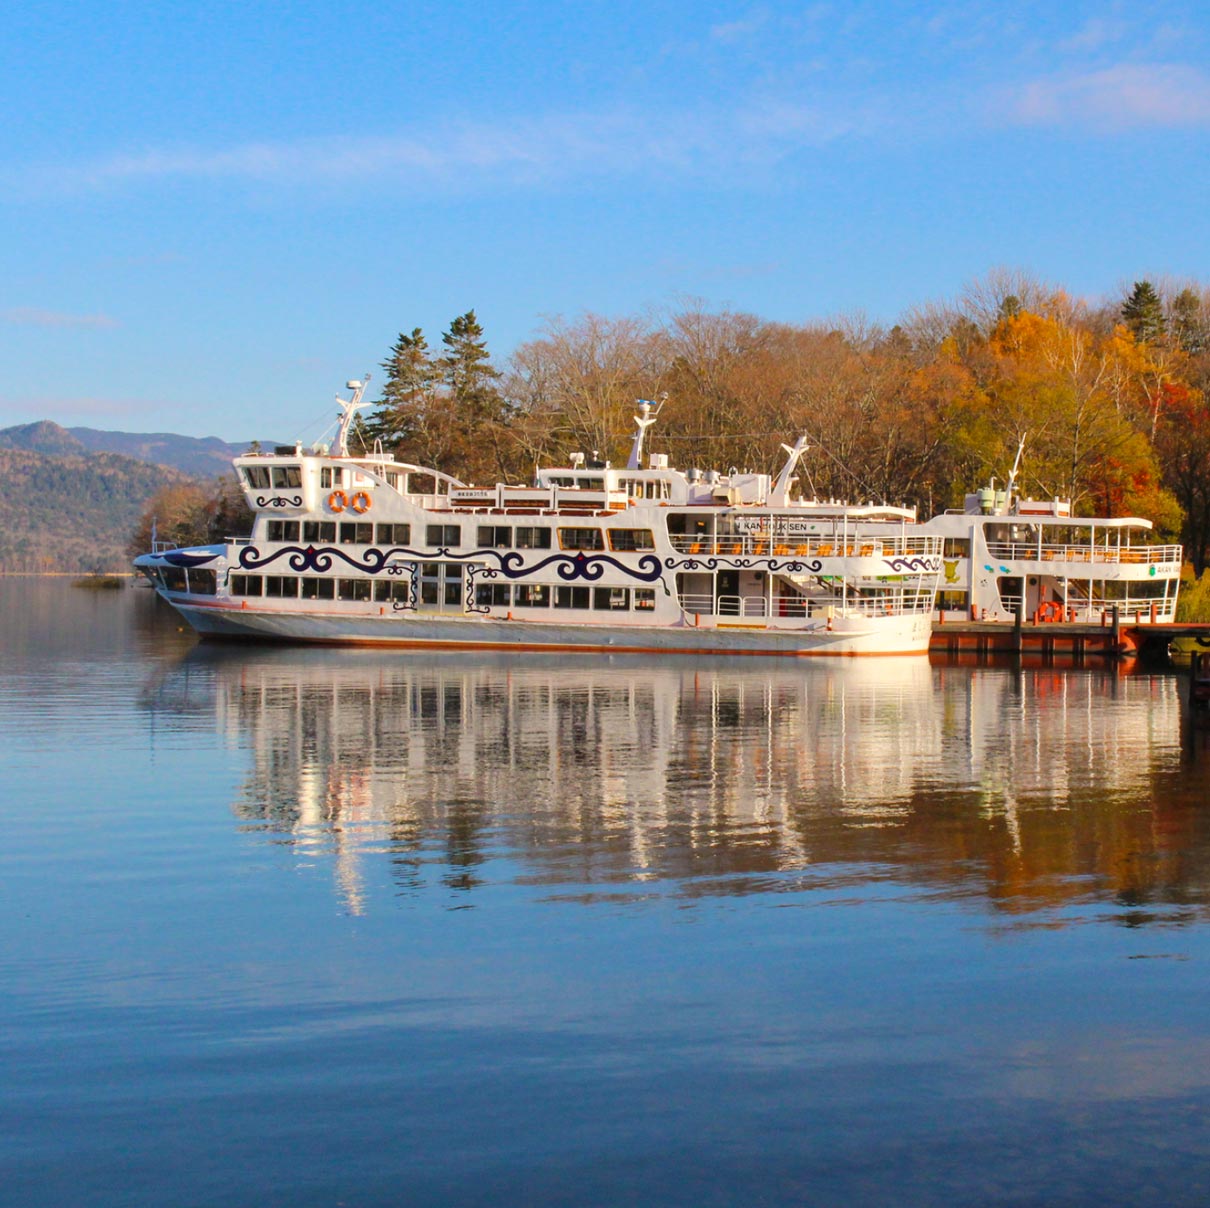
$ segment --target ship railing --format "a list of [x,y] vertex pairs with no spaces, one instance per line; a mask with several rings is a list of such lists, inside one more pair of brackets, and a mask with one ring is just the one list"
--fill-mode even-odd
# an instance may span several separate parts
[[1003,560],[1046,562],[1074,562],[1151,565],[1170,563],[1180,564],[1183,552],[1181,545],[1120,545],[1106,546],[1089,543],[1044,543],[1040,546],[1035,542],[988,542],[989,556]]
[[680,553],[699,556],[722,557],[733,556],[786,558],[879,557],[919,556],[940,553],[942,539],[934,536],[890,537],[855,537],[846,541],[839,538],[784,538],[756,535],[719,535],[671,534],[669,538],[674,549]]
[[869,598],[850,596],[807,597],[798,595],[750,596],[713,596],[703,593],[685,593],[679,599],[685,614],[731,618],[783,618],[788,619],[825,618],[828,614],[841,615],[883,616],[932,611],[933,593],[927,589]]

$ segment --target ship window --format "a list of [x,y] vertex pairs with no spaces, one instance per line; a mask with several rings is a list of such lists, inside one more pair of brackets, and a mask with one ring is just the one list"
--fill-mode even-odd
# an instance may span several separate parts
[[446,605],[452,605],[456,606],[462,604],[462,585],[460,572],[461,568],[447,567],[446,573],[447,577],[444,584],[444,601]]
[[195,567],[188,572],[189,590],[195,594],[212,595],[216,594],[217,586],[217,578],[216,573],[213,569],[201,567]]
[[329,489],[335,487],[342,487],[344,480],[344,471],[342,467],[322,467],[320,473],[320,481],[321,489]]
[[476,587],[475,599],[478,606],[485,607],[507,607],[510,603],[511,588],[506,584],[481,584]]
[[550,599],[550,588],[545,585],[518,585],[515,594],[515,604],[519,607],[549,607]]
[[618,552],[628,552],[654,549],[654,543],[652,531],[647,529],[610,529],[608,534],[611,549]]
[[269,520],[267,526],[268,540],[279,542],[298,542],[300,527],[298,521]]
[[371,580],[364,579],[341,579],[337,581],[338,587],[337,593],[339,600],[368,601],[371,597]]
[[580,477],[575,480],[576,488],[584,490],[594,490],[599,491],[603,489],[603,479],[591,477]]
[[376,601],[401,601],[406,603],[410,598],[410,581],[396,578],[389,580],[381,580],[374,583],[374,597]]
[[304,521],[302,527],[302,540],[309,543],[335,542],[336,538],[336,523],[332,521]]
[[397,471],[386,471],[384,476],[387,484],[395,490],[399,490],[401,476]]
[[655,590],[651,588],[636,588],[633,593],[634,603],[635,610],[653,610],[655,607]]
[[626,588],[597,587],[593,589],[593,610],[628,610],[630,590]]
[[408,545],[410,541],[410,524],[398,524],[383,523],[377,525],[377,542],[382,545]]
[[944,543],[944,556],[948,558],[968,558],[970,554],[970,539],[945,538]]
[[567,550],[604,550],[604,542],[602,532],[595,528],[559,528],[559,535],[560,548]]
[[306,599],[333,599],[335,594],[335,580],[328,578],[304,577],[301,581],[301,598]]
[[265,577],[265,593],[266,597],[283,598],[296,598],[298,594],[298,579],[291,576],[282,576],[270,575]]
[[272,467],[272,485],[276,488],[296,489],[301,487],[301,468],[297,465],[287,465]]
[[163,569],[163,582],[166,590],[183,592],[187,590],[186,574],[183,568],[169,566]]
[[426,543],[430,546],[449,549],[459,547],[461,543],[461,525],[427,525],[426,530]]
[[254,575],[232,574],[230,578],[230,592],[232,596],[261,596],[263,592],[263,582],[260,576]]
[[373,524],[366,522],[345,522],[340,524],[340,544],[371,544],[373,540]]
[[548,481],[553,485],[559,487],[573,487],[575,482],[574,478],[567,476],[552,476]]
[[483,548],[489,548],[506,549],[512,546],[513,529],[508,526],[478,526],[478,545]]
[[268,468],[264,466],[249,466],[243,468],[243,473],[248,486],[254,489],[264,490],[270,488],[270,477]]
[[518,527],[515,531],[515,544],[517,549],[551,549],[551,529],[547,527]]
[[587,609],[590,604],[590,588],[577,586],[577,587],[559,585],[555,590],[555,608],[564,608]]

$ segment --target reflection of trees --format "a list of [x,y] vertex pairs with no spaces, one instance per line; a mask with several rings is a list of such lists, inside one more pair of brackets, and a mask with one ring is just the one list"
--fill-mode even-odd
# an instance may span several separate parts
[[[928,666],[923,660],[876,660],[810,665],[745,661],[535,660],[260,651],[198,658],[213,660],[216,714],[235,740],[251,745],[254,766],[235,804],[237,815],[304,849],[333,854],[346,900],[359,909],[361,865],[377,854],[386,855],[399,890],[415,894],[436,883],[464,891],[502,876],[573,892],[632,892],[643,882],[667,882],[686,895],[893,882],[964,896],[979,894],[1011,914],[1085,901],[1206,907],[1208,850],[1202,767],[1181,768],[1179,681],[1162,677]],[[508,871],[488,877],[484,864],[507,859]]]

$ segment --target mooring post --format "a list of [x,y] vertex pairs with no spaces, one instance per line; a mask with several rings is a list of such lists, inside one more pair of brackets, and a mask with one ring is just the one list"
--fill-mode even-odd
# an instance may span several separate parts
[[1112,607],[1111,619],[1112,627],[1112,641],[1115,651],[1118,647],[1121,639],[1119,606],[1116,603]]

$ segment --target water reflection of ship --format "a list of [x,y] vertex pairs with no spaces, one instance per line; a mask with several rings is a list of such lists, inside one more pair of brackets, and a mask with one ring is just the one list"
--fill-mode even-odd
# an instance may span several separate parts
[[1014,909],[1058,903],[1091,891],[1148,898],[1177,876],[1203,866],[1169,840],[1190,838],[1204,856],[1199,816],[1154,788],[1179,762],[1180,700],[1175,681],[1162,677],[931,667],[921,658],[790,669],[762,660],[711,662],[416,655],[385,659],[380,652],[271,650],[231,653],[202,648],[185,661],[211,669],[219,724],[253,752],[253,769],[234,806],[238,816],[288,838],[301,852],[332,855],[348,908],[363,909],[363,861],[384,855],[401,889],[417,893],[439,880],[453,889],[474,889],[489,859],[509,860],[508,877],[574,894],[633,893],[654,882],[686,895],[891,881],[959,886]]

